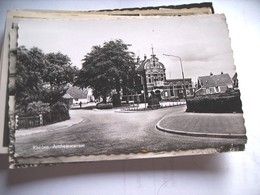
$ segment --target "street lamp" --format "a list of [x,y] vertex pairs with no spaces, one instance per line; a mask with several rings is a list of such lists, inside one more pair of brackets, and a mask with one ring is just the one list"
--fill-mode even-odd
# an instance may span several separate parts
[[146,93],[145,88],[144,79],[142,75],[139,74],[137,75],[141,77],[141,82],[143,86],[143,90],[140,92],[144,94],[144,98],[145,108],[146,110]]
[[174,55],[166,54],[162,54],[166,56],[178,58],[180,62],[182,74],[183,84],[184,90],[184,94],[185,100],[187,103],[187,97],[186,92],[185,81],[183,68],[182,61],[181,57]]

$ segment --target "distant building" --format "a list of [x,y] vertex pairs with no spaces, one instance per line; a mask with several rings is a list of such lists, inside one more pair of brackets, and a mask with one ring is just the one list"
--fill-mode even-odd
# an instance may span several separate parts
[[[170,91],[170,95],[180,99],[184,98],[183,87],[183,79],[168,79],[167,82],[168,88]],[[187,98],[188,97],[194,96],[194,87],[191,78],[185,78],[184,80],[185,82],[185,86]]]
[[69,86],[69,87],[66,94],[62,97],[71,103],[69,104],[72,105],[79,105],[80,101],[83,104],[85,104],[89,102],[94,101],[94,98],[92,94],[92,90],[88,88],[81,89],[78,87],[73,86]]
[[222,73],[218,75],[213,75],[211,72],[209,76],[202,76],[198,77],[197,86],[196,95],[203,95],[220,93],[224,93],[228,90],[226,89],[232,89],[233,87],[233,82],[229,74],[226,74]]
[[70,94],[66,93],[67,94],[63,95],[63,100],[70,106],[74,105],[73,104],[73,98]]
[[[156,94],[160,94],[162,98],[162,99],[173,98],[180,99],[184,98],[184,94],[183,79],[167,79],[166,76],[165,71],[165,67],[159,60],[154,53],[153,53],[150,58],[147,59],[146,55],[142,61],[138,57],[138,61],[137,70],[139,77],[137,80],[136,84],[138,88],[138,93],[142,93],[146,92],[146,95],[150,95],[152,91]],[[193,92],[194,88],[193,87],[191,78],[185,78],[185,84],[186,92],[187,96],[193,96]]]

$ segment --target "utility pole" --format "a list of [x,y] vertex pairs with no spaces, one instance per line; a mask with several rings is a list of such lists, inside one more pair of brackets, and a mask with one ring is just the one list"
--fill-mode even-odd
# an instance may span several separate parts
[[137,75],[141,77],[141,82],[143,86],[144,102],[145,104],[145,110],[146,108],[146,92],[145,88],[144,79],[142,75],[139,74]]
[[184,96],[185,98],[186,104],[187,102],[187,96],[186,91],[185,80],[183,68],[182,61],[181,57],[174,55],[166,54],[162,54],[166,56],[178,58],[180,62],[182,75],[183,83]]

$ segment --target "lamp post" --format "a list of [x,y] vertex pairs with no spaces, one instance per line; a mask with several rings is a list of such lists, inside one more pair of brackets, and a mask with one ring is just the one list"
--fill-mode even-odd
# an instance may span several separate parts
[[182,74],[183,83],[184,95],[186,103],[187,103],[187,97],[186,93],[185,80],[183,68],[182,61],[181,57],[174,55],[166,54],[162,54],[166,56],[178,58],[180,62]]
[[146,108],[146,93],[145,88],[144,79],[142,75],[139,74],[137,75],[141,77],[141,82],[143,86],[143,90],[142,91],[144,95],[144,96],[145,110]]

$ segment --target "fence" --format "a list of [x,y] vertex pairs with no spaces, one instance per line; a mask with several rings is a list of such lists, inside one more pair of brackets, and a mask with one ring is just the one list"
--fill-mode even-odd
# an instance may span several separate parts
[[52,124],[58,122],[64,121],[70,119],[70,117],[69,113],[47,113],[43,114],[43,125],[47,125]]
[[47,114],[42,114],[34,116],[27,117],[15,115],[15,129],[29,128],[36,127],[44,125],[47,125],[62,121],[69,119],[70,119],[69,113],[58,113],[60,114],[54,113],[45,113]]
[[43,125],[43,118],[41,114],[37,116],[25,117],[19,117],[17,114],[15,117],[15,129],[27,128],[36,127]]

